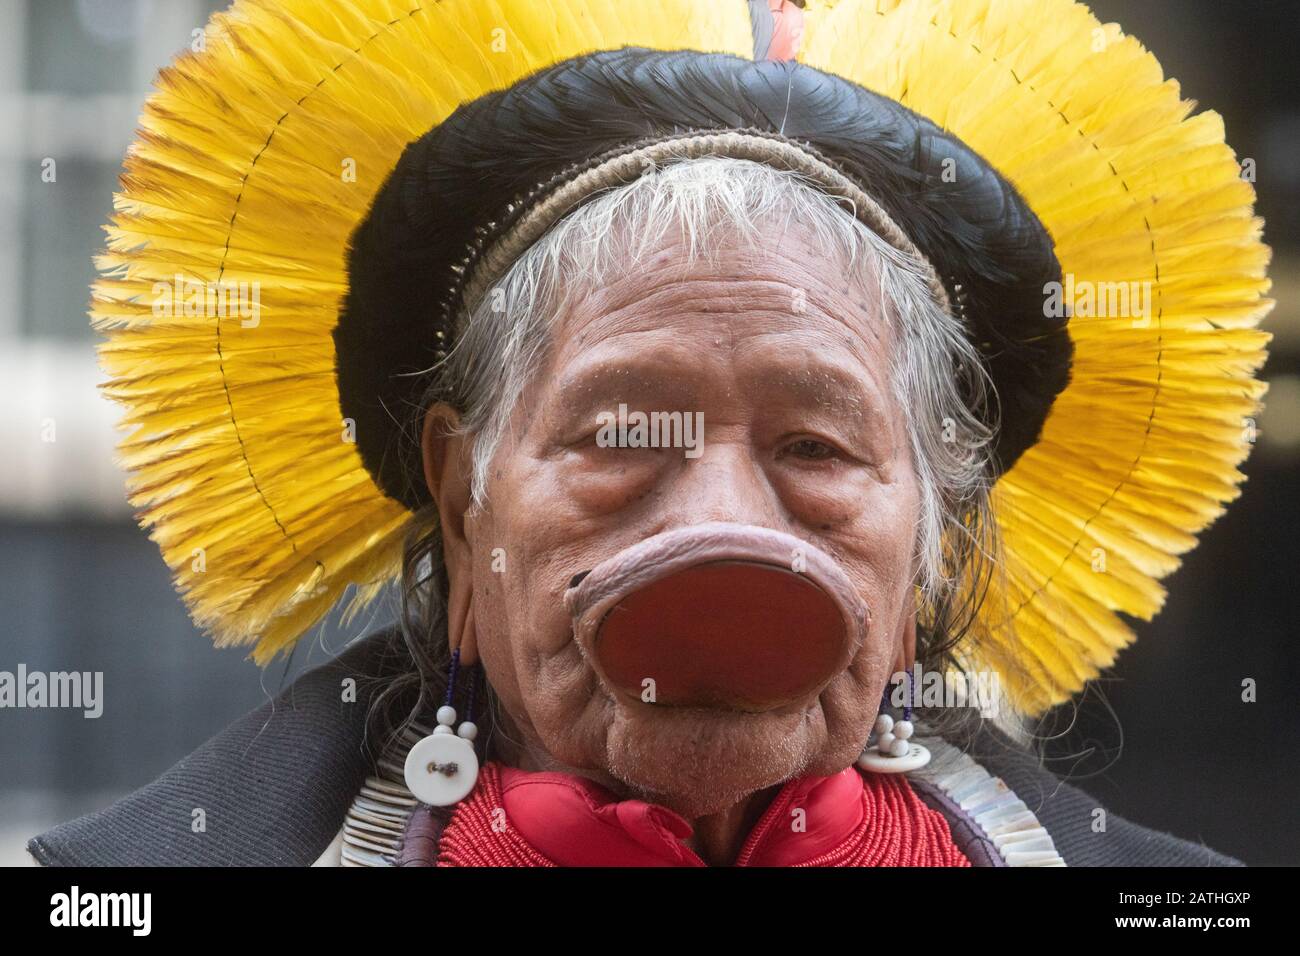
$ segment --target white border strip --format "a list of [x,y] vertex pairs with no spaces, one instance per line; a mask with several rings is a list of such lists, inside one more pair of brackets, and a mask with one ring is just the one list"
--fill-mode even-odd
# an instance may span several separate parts
[[376,775],[369,776],[347,812],[341,834],[341,865],[357,867],[394,867],[408,821],[418,802],[406,786],[404,778],[404,762],[409,748],[431,732],[426,727],[416,724],[406,730],[398,744],[379,762]]
[[1050,835],[1023,801],[1000,778],[995,777],[966,753],[937,737],[921,741],[934,754],[930,765],[909,775],[930,783],[945,793],[985,834],[994,845],[1008,867],[1063,867],[1067,865],[1057,851]]

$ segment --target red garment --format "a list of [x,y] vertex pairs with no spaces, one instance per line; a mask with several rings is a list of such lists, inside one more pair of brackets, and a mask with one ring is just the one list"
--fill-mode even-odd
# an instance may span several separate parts
[[[531,773],[489,762],[483,766],[474,792],[456,807],[439,840],[438,866],[707,866],[683,841],[693,833],[689,823],[671,810],[639,800],[622,800],[585,778],[555,772]],[[971,866],[953,841],[944,816],[924,804],[901,775],[863,774],[851,767],[832,777],[805,777],[785,784],[748,836],[735,864],[739,866]]]

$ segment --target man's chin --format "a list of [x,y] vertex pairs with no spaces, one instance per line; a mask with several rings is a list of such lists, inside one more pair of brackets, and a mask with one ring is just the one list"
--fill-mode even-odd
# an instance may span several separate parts
[[759,713],[704,708],[659,706],[634,703],[618,707],[606,739],[607,772],[649,800],[666,806],[690,820],[727,810],[750,795],[801,775],[825,748],[827,736],[819,705],[815,701],[806,706]]

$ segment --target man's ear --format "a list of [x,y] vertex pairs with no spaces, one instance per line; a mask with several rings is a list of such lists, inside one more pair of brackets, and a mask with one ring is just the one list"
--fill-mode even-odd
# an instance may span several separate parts
[[436,403],[426,411],[421,438],[423,471],[427,487],[438,511],[444,556],[449,584],[448,607],[448,640],[450,649],[459,649],[462,664],[477,663],[477,650],[472,606],[473,584],[473,555],[465,532],[465,520],[471,504],[471,489],[468,466],[471,441],[464,438],[459,428],[461,416],[446,403]]
[[890,675],[911,670],[912,666],[916,659],[917,626],[916,627],[917,607],[916,589],[912,588],[908,599],[909,605],[905,611],[901,629],[901,637],[894,662],[894,670]]

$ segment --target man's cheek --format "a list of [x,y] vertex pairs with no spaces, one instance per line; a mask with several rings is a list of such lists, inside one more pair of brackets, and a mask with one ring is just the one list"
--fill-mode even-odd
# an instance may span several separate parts
[[663,463],[638,449],[605,449],[583,460],[575,459],[558,467],[549,482],[552,490],[547,500],[556,503],[557,512],[572,520],[582,520],[615,513],[646,498],[658,487]]
[[[480,585],[475,588],[476,625],[481,632],[490,631],[493,642],[509,647],[513,668],[524,672],[534,665],[537,658],[555,656],[571,642],[570,622],[560,596],[569,576],[567,569],[575,559],[566,557],[563,551],[540,553],[534,545],[526,554],[516,547],[498,547],[496,559],[484,562]],[[524,531],[518,541],[537,540]],[[521,672],[520,680],[525,683],[527,675]]]

